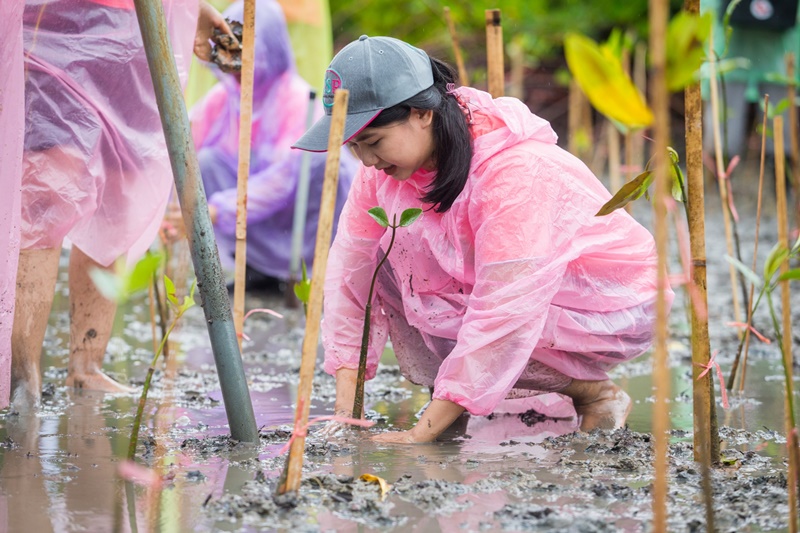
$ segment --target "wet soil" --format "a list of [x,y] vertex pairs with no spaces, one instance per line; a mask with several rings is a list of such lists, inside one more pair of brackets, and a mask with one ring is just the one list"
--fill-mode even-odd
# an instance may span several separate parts
[[[284,307],[282,294],[248,295],[248,308],[268,307],[285,314],[284,320],[256,314],[247,322],[244,358],[260,435],[257,446],[231,440],[201,309],[192,309],[176,334],[172,358],[154,376],[138,450],[139,462],[155,472],[159,482],[130,484],[119,474],[138,397],[75,391],[64,387],[68,346],[68,317],[63,269],[44,351],[45,385],[42,410],[33,416],[5,411],[0,422],[0,529],[11,531],[290,530],[301,531],[647,531],[652,520],[653,446],[650,421],[654,399],[649,355],[614,369],[612,376],[631,396],[635,402],[626,428],[611,432],[577,433],[570,403],[558,397],[508,401],[491,417],[462,417],[436,444],[379,446],[366,437],[377,432],[411,427],[429,399],[429,390],[410,383],[401,376],[389,347],[376,378],[367,385],[367,415],[378,423],[369,430],[345,430],[329,439],[320,434],[321,425],[311,426],[307,442],[300,493],[277,498],[274,489],[286,457],[278,454],[291,435],[303,328],[301,311]],[[723,454],[712,473],[716,524],[718,531],[783,531],[788,523],[782,372],[777,346],[755,342],[751,345],[746,391],[732,395],[730,409],[722,409],[716,385]],[[683,291],[676,287],[670,345],[672,439],[669,451],[669,531],[705,531],[705,518],[698,465],[692,460],[691,355]],[[733,317],[719,198],[707,187],[709,317],[712,345],[726,377],[738,343]],[[140,387],[153,351],[146,300],[139,298],[119,312],[106,368],[118,378]],[[736,191],[744,263],[751,262],[756,198],[751,182],[743,178]],[[313,386],[312,417],[332,412],[334,380],[317,369]],[[773,198],[767,189],[759,250],[760,264],[776,238]],[[765,306],[755,317],[755,328],[774,339]],[[384,495],[378,485],[359,479],[363,473],[382,477],[392,486]],[[648,226],[649,205],[637,204],[633,214]],[[800,306],[794,295],[795,321]]]

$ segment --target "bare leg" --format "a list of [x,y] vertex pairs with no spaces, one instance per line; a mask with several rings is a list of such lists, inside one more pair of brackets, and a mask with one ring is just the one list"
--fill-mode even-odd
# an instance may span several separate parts
[[97,289],[90,277],[90,270],[102,267],[73,245],[70,255],[69,273],[70,325],[70,356],[66,384],[73,387],[108,392],[130,392],[134,390],[117,383],[101,371],[107,345],[111,335],[117,304],[105,298]]
[[21,250],[19,258],[14,319],[12,333],[11,401],[14,408],[18,410],[27,410],[35,407],[39,402],[41,395],[41,382],[40,363],[42,350],[48,319],[54,296],[60,251],[60,247],[36,250]]
[[631,409],[632,403],[630,397],[620,388],[610,380],[600,381],[591,381],[573,380],[568,386],[558,392],[572,398],[575,409],[580,418],[582,431],[589,431],[593,429],[616,429],[623,426]]

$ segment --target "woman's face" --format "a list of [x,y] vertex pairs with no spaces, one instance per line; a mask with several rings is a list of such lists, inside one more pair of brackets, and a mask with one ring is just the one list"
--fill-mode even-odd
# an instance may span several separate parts
[[433,158],[434,146],[432,130],[433,111],[412,109],[408,120],[379,127],[368,127],[347,144],[364,165],[381,170],[394,179],[404,181],[419,169],[432,170],[436,167]]

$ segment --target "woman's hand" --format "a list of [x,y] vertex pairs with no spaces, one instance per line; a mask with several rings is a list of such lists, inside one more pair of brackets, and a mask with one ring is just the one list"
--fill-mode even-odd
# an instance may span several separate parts
[[435,399],[431,402],[414,428],[408,431],[390,432],[379,434],[372,437],[372,441],[386,443],[419,443],[432,442],[442,433],[464,412],[464,408],[452,401]]
[[[181,209],[177,203],[169,203],[162,225],[162,228],[164,237],[167,242],[174,242],[185,238],[187,233]],[[216,222],[217,216],[217,208],[212,205],[208,205],[209,217],[213,226]]]
[[211,61],[211,46],[210,41],[213,36],[214,28],[229,35],[234,42],[239,43],[225,20],[219,12],[205,0],[200,0],[196,33],[194,43],[194,52],[197,57],[204,61]]

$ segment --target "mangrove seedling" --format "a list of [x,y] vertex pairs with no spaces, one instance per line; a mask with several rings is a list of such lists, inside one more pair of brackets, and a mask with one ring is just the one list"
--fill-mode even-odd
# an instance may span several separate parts
[[391,228],[391,238],[385,253],[374,270],[365,307],[365,315],[358,370],[352,418],[360,419],[363,413],[364,387],[369,339],[371,310],[374,288],[379,270],[388,257],[394,243],[397,228],[409,226],[421,216],[422,210],[418,208],[411,208],[403,211],[398,222],[397,215],[393,215],[391,225],[384,209],[380,207],[374,207],[367,212],[383,228]]
[[174,317],[170,325],[162,339],[149,368],[145,379],[142,391],[132,429],[128,452],[127,459],[134,460],[137,445],[139,432],[147,396],[158,359],[162,352],[170,334],[176,326],[178,322],[185,312],[196,304],[194,297],[196,286],[196,279],[192,284],[189,295],[184,297],[182,304],[178,301],[174,284],[169,277],[164,276],[167,300],[174,310]]

